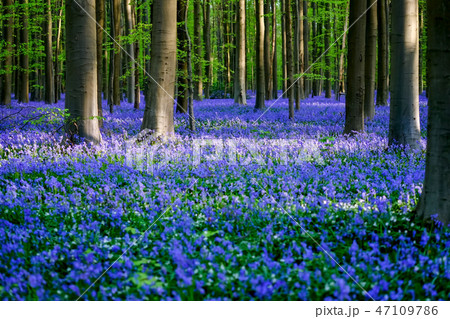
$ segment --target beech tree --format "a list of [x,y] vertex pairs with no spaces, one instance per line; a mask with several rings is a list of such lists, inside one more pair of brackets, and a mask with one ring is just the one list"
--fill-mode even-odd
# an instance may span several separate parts
[[203,75],[202,62],[202,39],[201,35],[202,25],[201,20],[202,22],[202,17],[201,0],[193,0],[194,12],[195,21],[194,26],[194,53],[195,51],[194,70],[195,75],[194,98],[196,100],[203,100],[203,83],[202,79]]
[[366,45],[365,60],[365,90],[364,111],[364,115],[366,120],[372,120],[375,115],[375,110],[374,105],[375,101],[375,86],[376,64],[376,59],[377,27],[377,7],[375,3],[374,5],[375,0],[367,0],[367,5],[369,9],[367,13],[366,24]]
[[46,10],[45,33],[45,76],[44,97],[45,103],[49,104],[53,104],[55,99],[54,90],[53,60],[52,39],[52,23],[51,4],[51,0],[47,0],[45,10]]
[[174,114],[174,89],[176,69],[177,37],[177,0],[153,0],[153,13],[152,18],[153,22],[151,50],[152,56],[150,68],[150,74],[152,78],[148,86],[148,91],[146,95],[146,105],[141,130],[148,129],[152,130],[157,135],[170,135],[174,134],[174,123],[173,118]]
[[413,148],[419,147],[420,135],[419,100],[419,87],[418,64],[419,60],[418,17],[418,0],[398,0],[392,2],[392,21],[391,46],[392,52],[391,63],[391,92],[390,111],[389,134],[389,145],[396,144],[407,145]]
[[211,9],[210,0],[204,0],[203,7],[203,18],[204,22],[203,27],[203,38],[205,50],[204,49],[205,57],[204,55],[205,65],[205,83],[204,94],[206,99],[210,99],[210,94],[212,81],[211,48]]
[[378,35],[378,69],[377,88],[376,105],[387,105],[388,95],[388,72],[389,68],[388,41],[388,27],[387,0],[378,0],[377,3]]
[[4,71],[2,78],[1,89],[1,96],[0,105],[11,105],[12,81],[12,58],[13,50],[12,46],[13,42],[13,11],[12,0],[3,0],[2,14],[5,14],[7,17],[3,31],[6,48],[5,49],[5,54],[3,67]]
[[444,30],[450,30],[450,3],[445,0],[427,0],[428,22],[428,36],[427,47],[428,53],[427,68],[429,73],[428,82],[429,93],[428,129],[425,178],[423,191],[415,214],[421,219],[429,219],[434,216],[446,226],[450,224],[450,108],[448,104],[450,99],[450,38]]
[[[96,24],[96,28],[97,60],[97,104],[98,116],[101,117],[103,116],[102,100],[103,84],[103,36],[105,24],[105,0],[96,0],[96,20],[98,24]],[[101,128],[103,124],[103,121],[99,118],[99,124]]]
[[366,9],[366,0],[350,0],[350,14],[349,21],[350,27],[348,37],[348,85],[346,99],[345,124],[344,133],[349,134],[355,131],[364,131],[364,105],[365,77],[364,73],[365,67],[365,41],[366,19],[364,13]]
[[264,0],[255,0],[256,10],[255,9],[256,19],[256,98],[255,109],[265,109],[265,79],[264,56],[264,32],[265,28],[264,23]]
[[83,9],[74,1],[66,1],[65,7],[66,11],[66,71],[68,76],[66,78],[66,95],[65,106],[70,115],[69,119],[66,126],[66,133],[71,137],[76,135],[93,143],[99,143],[101,139],[98,120],[97,102],[97,65],[96,52],[97,48],[96,39],[96,23],[91,17],[95,16],[95,0],[85,0]]
[[292,26],[291,11],[291,7],[290,0],[285,0],[285,6],[284,10],[285,16],[286,41],[286,58],[287,80],[286,87],[289,104],[289,119],[294,120],[294,91],[292,86],[293,82],[293,58],[292,51],[293,53],[292,34]]
[[29,46],[28,19],[28,0],[19,0],[19,4],[21,5],[20,14],[20,22],[21,26],[19,34],[20,34],[20,42],[19,73],[20,71],[18,90],[18,101],[21,103],[29,103],[29,56],[28,52]]
[[178,61],[178,74],[177,93],[177,97],[176,112],[181,113],[187,113],[188,107],[188,87],[189,83],[188,78],[188,68],[187,53],[188,47],[187,34],[185,28],[185,23],[188,0],[177,0],[177,27],[178,49],[179,54]]
[[245,0],[239,0],[237,8],[237,24],[236,22],[237,30],[237,42],[235,70],[234,81],[234,103],[240,105],[247,105],[246,96],[246,63],[245,40]]

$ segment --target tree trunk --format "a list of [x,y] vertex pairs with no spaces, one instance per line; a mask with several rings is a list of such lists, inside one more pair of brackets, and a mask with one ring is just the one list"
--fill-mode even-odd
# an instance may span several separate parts
[[425,180],[423,190],[416,213],[418,217],[425,220],[437,215],[437,219],[445,226],[450,226],[450,108],[448,104],[450,97],[450,58],[449,54],[450,48],[450,38],[444,30],[450,30],[450,3],[446,0],[427,0],[428,26],[428,37],[427,48],[428,52],[427,69],[429,73],[429,101],[427,150],[426,161]]
[[151,51],[152,55],[150,73],[153,79],[149,84],[146,96],[146,106],[141,130],[148,129],[153,130],[156,135],[174,135],[174,123],[173,119],[174,103],[173,99],[176,69],[177,37],[177,0],[153,0],[153,19]]
[[245,82],[246,80],[246,68],[245,39],[245,0],[239,0],[237,8],[237,18],[236,25],[237,39],[236,58],[237,62],[235,65],[236,67],[234,75],[234,103],[240,105],[247,105],[246,98]]
[[[135,44],[133,40],[130,40],[127,46],[127,54],[125,54],[129,61],[126,69],[128,74],[127,81],[127,102],[134,105],[135,101],[135,90],[136,82],[135,71],[136,65],[135,61],[137,57],[135,55]],[[133,4],[129,2],[131,0],[124,0],[125,26],[125,35],[130,35],[132,31],[135,27],[134,14],[134,9]]]
[[377,6],[374,2],[378,0],[367,0],[367,6],[370,7],[369,11],[367,13],[366,24],[366,47],[365,80],[365,92],[364,111],[365,119],[370,121],[374,119],[375,113],[375,109],[374,105],[375,101],[375,84],[376,68],[377,24]]
[[192,66],[192,45],[191,40],[188,29],[187,22],[187,16],[188,10],[189,0],[187,0],[185,14],[184,22],[185,32],[185,37],[187,41],[187,57],[188,79],[188,92],[189,100],[188,104],[189,112],[189,123],[190,129],[193,133],[195,130],[195,122],[193,106],[193,84],[192,77],[193,79]]
[[424,89],[423,88],[423,39],[424,19],[424,14],[422,6],[421,6],[419,2],[419,95],[421,95],[422,94]]
[[378,75],[377,88],[376,105],[388,105],[388,75],[389,71],[388,60],[388,40],[387,17],[386,0],[377,0],[378,32]]
[[291,7],[291,13],[292,33],[293,51],[292,55],[293,55],[292,61],[293,65],[293,79],[292,86],[294,98],[294,108],[299,111],[300,108],[299,83],[295,79],[299,72],[299,63],[298,59],[299,53],[299,30],[298,25],[299,27],[297,4],[298,6],[298,0],[289,0]]
[[256,8],[255,13],[256,11],[256,98],[255,109],[265,109],[265,87],[264,48],[264,0],[255,0]]
[[364,101],[365,79],[364,73],[365,63],[365,40],[366,18],[364,14],[368,2],[359,0],[350,0],[350,14],[349,21],[351,28],[349,29],[348,42],[348,89],[346,97],[346,110],[344,134],[350,134],[356,131],[360,132],[364,131]]
[[282,15],[281,19],[282,35],[282,87],[283,95],[285,95],[287,87],[287,78],[286,59],[287,52],[286,49],[286,25],[285,6],[285,2],[290,0],[281,0]]
[[121,9],[120,0],[112,0],[112,4],[111,8],[112,12],[112,36],[115,41],[113,45],[114,50],[114,54],[111,54],[113,70],[112,75],[112,106],[119,106],[121,99],[120,79],[121,57],[121,51],[118,44],[120,37],[120,28],[121,24],[120,21],[121,13]]
[[[304,29],[304,25],[303,21],[304,17],[304,7],[303,0],[298,0],[299,34],[299,53],[298,57],[299,65],[299,74],[300,78],[298,79],[299,87],[299,93],[300,99],[305,99],[304,83],[305,61],[304,62],[305,56],[305,46]],[[300,104],[299,102],[298,109],[299,109]]]
[[320,73],[319,66],[319,58],[318,60],[319,54],[318,47],[319,43],[318,36],[318,5],[316,2],[312,2],[311,4],[313,12],[312,28],[313,46],[312,60],[314,64],[312,68],[313,70],[314,78],[312,81],[312,96],[319,96],[319,85],[320,85],[318,77]]
[[293,58],[292,54],[293,50],[292,37],[292,28],[291,11],[291,7],[290,0],[285,0],[285,14],[286,20],[285,18],[286,38],[286,50],[287,54],[286,58],[287,78],[287,94],[289,101],[289,119],[292,120],[294,119],[294,94],[292,86],[293,80]]
[[211,13],[210,15],[211,9],[210,0],[204,0],[203,13],[204,20],[203,29],[203,38],[205,50],[205,91],[204,89],[205,98],[208,99],[210,98],[210,94],[212,81],[211,48]]
[[[303,23],[304,37],[303,35],[304,41],[304,71],[305,75],[310,72],[309,71],[310,67],[309,60],[309,45],[310,31],[308,18],[308,2],[309,1],[305,0],[303,2],[303,16],[304,18]],[[305,97],[309,97],[311,93],[311,87],[310,82],[307,78],[305,79],[304,80],[304,91]]]
[[265,78],[265,100],[272,100],[272,87],[273,83],[272,76],[272,57],[271,46],[272,48],[271,41],[271,32],[270,28],[271,24],[270,16],[271,12],[270,7],[270,0],[265,0],[264,7],[264,25],[265,29],[264,34],[264,56]]
[[45,30],[44,29],[45,35],[45,76],[44,95],[44,99],[46,104],[54,104],[54,86],[53,63],[52,38],[52,21],[51,0],[46,0],[46,21],[44,22]]
[[[135,110],[139,109],[140,105],[140,77],[141,67],[136,67],[138,66],[135,62],[135,67],[134,71],[135,75],[134,100],[134,108]],[[132,12],[133,14],[132,20],[134,24],[134,28],[140,21],[141,16],[138,13],[139,8],[134,3]],[[140,65],[144,65],[140,63],[140,41],[137,41],[134,46],[134,55]]]
[[178,0],[177,9],[177,28],[178,48],[178,52],[181,54],[178,58],[178,81],[176,113],[187,113],[188,109],[188,102],[189,98],[188,91],[188,64],[187,53],[188,49],[187,36],[188,35],[185,29],[185,25],[186,13],[188,5],[188,0]]
[[[330,53],[332,52],[327,52],[325,55],[325,98],[331,98],[332,96],[331,79],[331,60]],[[328,50],[330,47],[330,35],[331,31],[330,18],[330,4],[327,2],[325,5],[325,21],[324,42],[325,50]]]
[[293,84],[294,96],[295,110],[300,110],[300,83],[297,77],[299,73],[300,68],[299,53],[299,42],[300,37],[299,30],[299,25],[301,24],[299,14],[299,4],[298,0],[291,1],[292,15],[293,27],[294,31],[293,40],[293,69],[294,67],[293,74]]
[[390,111],[389,134],[389,145],[395,144],[408,145],[413,148],[420,148],[420,133],[418,85],[418,22],[418,2],[415,0],[397,0],[392,3],[392,25],[391,42],[392,53],[391,96]]
[[55,52],[55,60],[54,64],[55,64],[54,70],[55,68],[54,80],[55,86],[54,90],[55,96],[55,101],[57,102],[61,99],[62,84],[61,77],[62,79],[61,70],[61,64],[59,60],[59,56],[61,48],[62,23],[63,9],[64,4],[62,0],[61,2],[58,2],[59,7],[58,21]]
[[18,98],[17,97],[19,103],[29,103],[29,55],[28,48],[29,44],[28,27],[28,0],[19,0],[19,4],[21,5],[20,20],[21,25],[20,34],[20,42],[21,52],[19,61],[20,67],[19,79],[20,85],[19,87]]
[[4,38],[6,49],[4,60],[4,64],[3,68],[5,72],[2,77],[2,88],[0,105],[11,105],[12,81],[12,73],[13,37],[13,5],[12,0],[4,0],[4,6],[2,14],[4,13],[8,15],[4,28]]
[[350,2],[348,2],[346,9],[345,19],[344,24],[344,32],[342,40],[342,45],[340,57],[339,68],[339,91],[338,95],[343,94],[345,94],[346,90],[344,77],[345,69],[345,62],[344,60],[346,48],[347,38],[347,32],[349,19],[347,18],[349,15],[349,10]]
[[201,31],[202,27],[201,18],[202,17],[201,2],[200,0],[193,0],[194,10],[194,15],[195,19],[194,28],[194,45],[195,61],[194,65],[195,79],[194,95],[194,99],[200,101],[203,99],[203,85],[202,76],[203,78],[202,69],[202,42]]
[[272,0],[271,4],[272,14],[272,74],[273,78],[272,93],[272,98],[277,100],[278,96],[278,77],[277,48],[277,43],[276,41],[277,37],[277,33],[276,10],[276,0]]
[[[98,24],[96,24],[96,47],[97,69],[97,108],[98,116],[101,117],[103,116],[102,102],[103,82],[103,34],[105,26],[105,0],[95,0],[96,6],[96,19]],[[99,118],[99,126],[102,127],[103,125],[103,120]]]
[[91,17],[95,16],[95,0],[85,0],[82,10],[75,1],[66,1],[66,71],[70,76],[66,76],[66,108],[70,115],[70,121],[66,126],[66,134],[73,140],[74,134],[93,143],[97,143],[101,142],[101,138],[97,116],[97,73],[96,69],[97,65],[96,54],[96,23]]

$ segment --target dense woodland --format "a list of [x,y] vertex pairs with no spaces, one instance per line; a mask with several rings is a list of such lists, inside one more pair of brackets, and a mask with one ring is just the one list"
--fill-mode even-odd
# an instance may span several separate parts
[[[412,191],[413,200],[403,208],[411,214],[403,222],[420,224],[422,229],[441,229],[433,223],[450,225],[450,48],[450,4],[444,0],[131,0],[1,0],[0,31],[0,96],[2,131],[16,135],[27,123],[4,124],[29,105],[43,105],[60,109],[63,117],[62,145],[76,149],[83,140],[96,147],[110,143],[111,126],[127,112],[133,112],[134,133],[147,134],[171,144],[170,137],[177,135],[186,138],[211,134],[205,127],[209,122],[220,123],[236,115],[230,126],[246,121],[241,130],[264,120],[266,112],[272,124],[254,129],[259,134],[287,138],[305,135],[302,127],[323,119],[326,127],[339,125],[339,132],[318,129],[319,141],[328,145],[337,138],[356,144],[361,137],[375,144],[379,135],[386,139],[386,145],[370,150],[375,162],[395,153],[397,165],[407,158],[425,165],[421,170],[420,192]],[[182,289],[179,298],[201,299],[203,288],[197,286],[194,294]],[[70,286],[71,294],[82,296],[92,287],[83,283],[83,289]],[[328,295],[315,291],[298,299],[321,299]],[[331,298],[342,299],[357,298],[355,294],[336,294]],[[420,298],[442,298],[448,291],[433,296],[426,294]],[[381,290],[373,288],[365,297],[370,299]],[[36,289],[37,299],[51,297]],[[23,297],[23,293],[10,287],[13,296]],[[257,291],[254,296],[259,299],[271,298]],[[283,133],[277,123],[290,128],[288,133]],[[329,105],[341,105],[342,109],[328,110]],[[0,298],[5,286],[0,276]],[[213,112],[215,106],[221,115],[217,119]],[[0,146],[8,148],[8,136]],[[443,283],[450,279],[447,267]],[[38,124],[51,121],[44,116]],[[24,118],[33,125],[34,117]],[[217,236],[211,229],[206,236]],[[186,279],[185,287],[195,284]],[[346,189],[344,198],[354,191]],[[293,297],[282,293],[280,299]],[[240,299],[231,292],[231,299]],[[391,294],[387,299],[399,299]],[[236,129],[237,136],[245,133]],[[211,298],[222,296],[212,293]],[[308,122],[303,112],[308,112]]]

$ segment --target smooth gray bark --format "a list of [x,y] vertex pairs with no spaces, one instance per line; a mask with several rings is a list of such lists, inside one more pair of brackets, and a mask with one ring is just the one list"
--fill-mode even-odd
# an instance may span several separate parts
[[420,139],[419,98],[418,93],[419,89],[418,66],[419,57],[418,20],[418,2],[415,0],[398,0],[392,2],[392,19],[391,46],[392,52],[391,63],[391,92],[390,111],[389,134],[389,145],[398,144],[418,148]]
[[367,4],[365,0],[350,0],[350,10],[349,25],[353,27],[349,28],[348,40],[348,85],[346,99],[346,109],[344,134],[349,134],[355,132],[360,132],[364,131],[364,108],[365,78],[364,74],[365,62],[365,41],[366,19],[364,14]]
[[237,21],[236,25],[237,39],[236,58],[237,62],[235,65],[236,67],[234,75],[234,103],[240,105],[247,105],[246,96],[246,83],[245,85],[246,77],[246,63],[245,40],[245,0],[239,0],[237,8]]
[[425,180],[421,198],[416,212],[419,218],[428,219],[437,214],[437,219],[445,225],[450,225],[450,108],[448,104],[450,100],[450,37],[442,30],[450,30],[450,3],[446,0],[427,0],[428,20],[428,40],[427,44],[428,54],[427,69],[429,73],[429,102],[427,147]]
[[370,121],[374,119],[375,113],[375,82],[376,74],[377,32],[377,6],[373,3],[377,0],[367,0],[367,4],[370,8],[367,13],[366,24],[366,53],[365,76],[365,92],[364,111],[365,119]]
[[97,75],[96,22],[88,16],[95,16],[95,0],[84,0],[83,6],[84,12],[74,1],[66,1],[66,75],[66,95],[65,106],[71,116],[66,126],[66,134],[74,141],[73,137],[76,135],[90,142],[95,143],[101,142],[101,138],[98,121],[97,100]]
[[153,0],[153,8],[152,20],[153,24],[151,50],[152,54],[150,70],[150,74],[154,80],[151,80],[148,86],[148,91],[146,95],[146,106],[141,130],[148,129],[152,130],[155,135],[174,135],[174,123],[173,119],[174,107],[174,89],[176,69],[177,37],[177,0]]
[[255,109],[265,109],[265,79],[264,56],[264,34],[265,30],[264,21],[264,0],[255,0],[256,10],[255,9],[256,19],[256,98]]

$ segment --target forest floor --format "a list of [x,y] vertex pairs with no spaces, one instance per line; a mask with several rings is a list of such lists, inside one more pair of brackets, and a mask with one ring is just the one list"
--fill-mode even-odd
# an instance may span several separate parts
[[[287,99],[281,99],[265,113],[253,111],[254,97],[247,107],[233,106],[233,100],[208,100],[194,103],[198,131],[190,133],[186,115],[176,115],[176,136],[172,140],[130,143],[130,138],[138,133],[143,115],[143,108],[135,112],[130,104],[124,103],[111,114],[104,108],[103,143],[99,146],[78,145],[71,147],[61,144],[64,101],[52,106],[36,103],[0,108],[0,300],[205,300],[220,299],[243,300],[448,300],[450,296],[450,231],[437,225],[424,227],[410,220],[424,181],[425,152],[393,148],[387,149],[388,107],[377,107],[375,120],[367,124],[367,133],[343,137],[345,103],[322,97],[304,100],[293,121],[288,121]],[[426,136],[427,101],[421,96],[421,116],[422,136]]]

